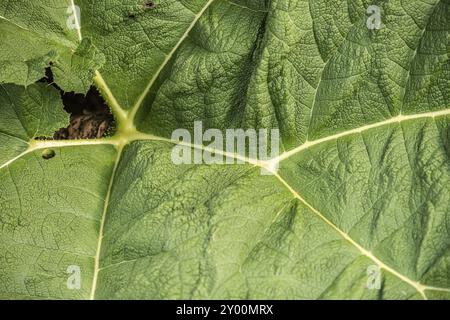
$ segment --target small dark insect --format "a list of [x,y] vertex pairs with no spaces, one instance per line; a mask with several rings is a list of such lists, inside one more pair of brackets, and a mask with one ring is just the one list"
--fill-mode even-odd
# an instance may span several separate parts
[[135,17],[135,15],[134,14],[130,14],[129,17],[129,18],[134,19]]
[[44,149],[46,150],[43,150],[42,154],[42,158],[46,160],[52,159],[56,155],[54,150],[48,149]]

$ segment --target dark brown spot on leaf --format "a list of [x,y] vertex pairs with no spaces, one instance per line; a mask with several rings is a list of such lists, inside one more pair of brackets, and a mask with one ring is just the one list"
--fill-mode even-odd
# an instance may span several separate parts
[[144,5],[144,9],[152,9],[156,8],[156,4],[152,1],[147,1],[149,2],[145,2]]

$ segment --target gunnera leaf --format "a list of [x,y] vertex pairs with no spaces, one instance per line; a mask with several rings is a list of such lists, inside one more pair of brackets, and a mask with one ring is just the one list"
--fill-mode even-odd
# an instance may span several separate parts
[[66,27],[69,23],[67,11],[73,7],[70,1],[52,1],[48,0],[30,1],[23,0],[9,1],[1,0],[0,5],[0,33],[1,37],[0,60],[0,83],[14,83],[19,85],[28,86],[45,76],[45,69],[51,67],[58,85],[63,91],[86,93],[91,85],[95,70],[99,69],[104,62],[104,56],[95,47],[89,39],[79,40],[76,29]]
[[[450,0],[377,1],[291,0],[173,0],[145,2],[136,0],[0,1],[0,82],[0,95],[0,299],[450,299]],[[55,88],[35,83],[52,61],[56,84],[64,90],[82,91],[94,82],[116,117],[117,131],[112,137],[86,140],[34,140],[37,135],[49,135],[67,122]],[[280,154],[271,159],[256,159],[246,155],[209,149],[200,141],[174,141],[173,132],[181,128],[191,138],[199,121],[205,131],[279,129]],[[193,159],[214,153],[229,162],[177,164],[172,160],[175,147],[183,147]],[[80,30],[66,29],[67,8],[80,8]],[[374,11],[380,23],[369,24]]]

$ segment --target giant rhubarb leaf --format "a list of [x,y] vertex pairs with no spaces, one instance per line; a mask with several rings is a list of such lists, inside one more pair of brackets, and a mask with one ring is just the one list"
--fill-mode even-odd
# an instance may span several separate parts
[[[0,105],[0,298],[21,298],[122,298],[378,299],[449,299],[450,295],[450,0],[380,1],[382,24],[378,31],[367,28],[367,9],[372,1],[346,0],[157,0],[150,2],[139,0],[14,1],[0,0],[0,83]],[[205,129],[279,128],[282,146],[280,156],[268,161],[246,158],[246,164],[175,165],[170,156],[177,141],[171,140],[171,132],[182,127],[193,131],[195,121],[202,121]],[[93,81],[101,91],[117,120],[117,133],[110,138],[72,141],[34,140],[37,136],[48,135],[64,123],[62,104],[54,88],[34,83],[51,66],[57,83],[64,91],[84,91]],[[81,31],[65,29],[66,8],[81,8]],[[379,285],[371,288],[369,279],[379,269]],[[80,277],[78,286],[68,285],[74,275]],[[261,175],[261,167],[274,171],[272,175]],[[199,152],[206,147],[192,144],[191,148]],[[240,157],[226,152],[228,158]]]

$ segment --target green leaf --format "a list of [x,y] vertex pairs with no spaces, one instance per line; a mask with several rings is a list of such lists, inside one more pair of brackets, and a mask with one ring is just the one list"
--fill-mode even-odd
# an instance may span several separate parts
[[[368,1],[234,0],[185,1],[181,0],[153,1],[153,7],[137,0],[111,1],[81,0],[81,43],[77,35],[46,25],[64,21],[50,6],[40,5],[35,8],[43,16],[42,29],[53,30],[53,38],[80,44],[73,64],[59,73],[55,67],[55,83],[81,84],[73,76],[81,65],[95,73],[95,81],[117,119],[117,133],[112,138],[69,141],[34,141],[35,135],[48,135],[62,123],[61,103],[55,89],[39,84],[24,89],[11,84],[0,87],[0,200],[0,298],[115,299],[450,299],[450,0],[376,2],[382,9],[382,29],[370,30],[366,27]],[[171,159],[172,151],[179,142],[170,140],[173,130],[183,128],[193,131],[195,121],[203,121],[204,129],[279,128],[283,149],[278,157],[267,161],[214,150],[228,159],[245,159],[246,164],[203,164],[175,165]],[[33,21],[24,7],[9,7],[0,1],[1,15],[18,24]],[[28,52],[30,57],[41,59],[36,70],[46,65],[54,53],[38,47]],[[98,48],[106,62],[98,71],[90,48]],[[194,153],[211,151],[199,143],[184,143]],[[272,175],[261,175],[261,169],[272,170]]]
[[2,0],[0,4],[0,30],[1,38],[0,59],[0,83],[12,83],[27,86],[44,77],[46,68],[50,68],[54,73],[54,77],[61,89],[68,92],[72,91],[86,93],[90,86],[96,69],[100,68],[104,61],[104,57],[95,47],[90,40],[86,39],[79,43],[76,29],[70,30],[67,26],[67,22],[70,16],[66,11],[73,6],[72,1],[58,1],[42,0],[33,2],[22,0],[10,2]]
[[40,83],[25,88],[11,84],[5,85],[0,85],[0,105],[1,109],[0,126],[0,166],[4,166],[5,164],[19,156],[29,148],[35,138],[47,136],[52,136],[55,131],[67,125],[68,121],[68,116],[63,107],[59,92],[55,89]]

